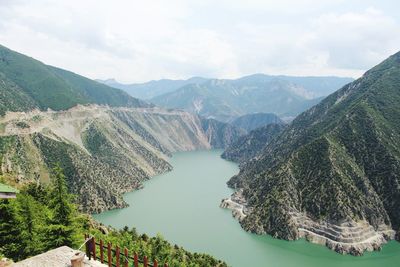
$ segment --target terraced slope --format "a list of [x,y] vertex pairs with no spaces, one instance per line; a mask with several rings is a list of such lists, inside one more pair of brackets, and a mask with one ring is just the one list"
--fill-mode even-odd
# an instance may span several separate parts
[[273,139],[263,150],[260,157],[242,166],[240,173],[229,181],[229,185],[240,190],[245,201],[247,215],[240,222],[246,230],[259,233],[268,233],[276,237],[292,240],[304,236],[311,240],[324,244],[338,252],[359,255],[366,249],[371,250],[380,248],[386,239],[394,238],[396,231],[399,236],[400,222],[400,147],[400,135],[400,53],[397,53],[369,71],[361,78],[345,86],[312,108],[298,116],[278,137]]

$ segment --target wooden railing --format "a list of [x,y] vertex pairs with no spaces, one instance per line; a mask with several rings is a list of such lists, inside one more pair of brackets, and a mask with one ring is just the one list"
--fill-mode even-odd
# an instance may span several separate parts
[[[138,267],[140,263],[144,267],[159,267],[157,260],[154,260],[151,264],[148,259],[145,255],[141,260],[136,252],[130,255],[127,248],[122,249],[117,246],[114,248],[112,248],[112,244],[108,242],[106,245],[103,241],[104,240],[96,241],[95,238],[85,234],[86,246],[86,256],[90,259],[98,260],[102,263],[106,263],[110,267],[128,267],[130,263],[134,263],[134,267]],[[165,262],[164,267],[169,267]]]

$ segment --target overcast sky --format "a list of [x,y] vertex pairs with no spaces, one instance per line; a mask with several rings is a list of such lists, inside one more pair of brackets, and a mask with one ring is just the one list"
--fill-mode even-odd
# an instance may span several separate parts
[[155,79],[168,78],[176,79],[194,76],[232,78],[255,73],[301,75],[334,75],[358,77],[365,71],[400,49],[400,3],[396,0],[391,1],[349,0],[280,0],[276,1],[262,0],[157,0],[126,1],[78,0],[59,1],[39,0],[0,0],[0,44],[40,60],[48,64],[67,69],[91,78],[114,78],[123,82],[142,82]]

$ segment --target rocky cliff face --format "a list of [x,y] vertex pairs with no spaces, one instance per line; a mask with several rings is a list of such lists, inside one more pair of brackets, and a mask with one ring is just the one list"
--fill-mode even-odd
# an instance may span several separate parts
[[240,128],[231,125],[227,123],[222,122],[212,119],[202,119],[201,122],[202,128],[205,133],[210,144],[214,148],[225,148],[236,141],[242,136],[245,135],[246,131]]
[[294,121],[265,147],[258,158],[243,165],[239,174],[229,181],[229,185],[242,190],[248,212],[240,222],[246,230],[259,233],[268,233],[276,237],[291,240],[304,236],[312,241],[326,245],[338,252],[359,255],[365,250],[379,249],[386,240],[394,238],[400,227],[400,147],[398,142],[400,135],[400,52],[369,71],[361,78],[347,85],[312,108],[298,116]]
[[262,150],[270,143],[272,139],[280,134],[287,125],[281,124],[269,124],[269,125],[258,128],[252,131],[248,134],[239,138],[237,141],[229,145],[225,150],[221,156],[222,158],[226,159],[242,164],[259,155]]
[[9,113],[0,119],[0,148],[1,172],[10,182],[21,184],[34,181],[48,183],[51,169],[56,162],[60,162],[64,169],[70,191],[77,195],[81,209],[87,212],[98,212],[108,209],[123,207],[126,205],[121,194],[141,187],[143,181],[155,175],[172,169],[166,158],[172,152],[212,148],[209,138],[214,139],[212,135],[206,134],[202,127],[201,120],[195,115],[179,111],[168,111],[156,108],[112,108],[101,106],[78,106],[65,111],[49,112],[36,111],[15,113]]

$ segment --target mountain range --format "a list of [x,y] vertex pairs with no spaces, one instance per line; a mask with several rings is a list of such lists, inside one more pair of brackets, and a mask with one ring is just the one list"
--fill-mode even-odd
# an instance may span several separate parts
[[0,126],[0,159],[1,175],[6,182],[17,187],[32,182],[48,184],[52,169],[59,161],[67,179],[69,191],[77,195],[77,201],[81,210],[92,213],[126,206],[121,194],[142,187],[142,182],[155,175],[171,170],[171,166],[167,160],[172,152],[215,148],[224,148],[245,133],[242,129],[220,122],[211,122],[196,115],[182,111],[161,109],[130,96],[121,90],[113,88],[65,70],[46,65],[36,60],[0,46],[0,105],[1,109]]
[[258,233],[267,233],[279,238],[291,240],[304,237],[313,242],[323,244],[338,252],[359,255],[365,250],[378,250],[388,239],[399,238],[400,227],[400,144],[400,61],[400,51],[365,73],[362,77],[348,84],[299,116],[283,130],[268,134],[268,128],[260,129],[262,133],[254,131],[242,139],[253,142],[265,142],[265,146],[249,146],[248,151],[236,143],[225,151],[225,157],[242,162],[239,174],[231,178],[228,184],[238,191],[229,199],[223,201],[222,206],[230,206],[232,199],[241,204],[242,209],[234,211],[245,230]]
[[186,80],[168,80],[152,81],[144,84],[124,85],[111,81],[105,81],[108,85],[120,88],[135,96],[147,98],[151,102],[162,107],[182,109],[205,117],[227,122],[245,114],[261,112],[268,113],[274,113],[282,117],[293,117],[317,103],[325,96],[352,80],[351,78],[331,77],[310,77],[276,76],[261,74],[256,74],[233,80],[223,79],[208,79],[196,77]]
[[184,86],[189,84],[193,84],[202,83],[208,80],[208,79],[200,77],[193,77],[186,80],[173,80],[169,79],[155,80],[144,83],[126,84],[120,83],[113,79],[102,80],[98,79],[96,81],[103,83],[109,86],[123,90],[132,96],[141,99],[147,100],[160,95],[174,91]]
[[[261,234],[267,233],[278,238],[293,240],[303,237],[310,241],[325,245],[338,252],[360,255],[366,250],[378,250],[388,240],[400,237],[400,121],[400,52],[368,71],[360,78],[347,84],[324,99],[322,95],[335,90],[347,78],[270,76],[259,74],[232,80],[195,78],[181,81],[166,80],[152,82],[159,85],[159,91],[148,97],[159,107],[134,97],[123,91],[59,68],[53,67],[4,47],[0,46],[0,173],[3,181],[16,187],[29,183],[49,183],[53,166],[59,162],[67,179],[68,190],[76,195],[81,210],[92,213],[126,206],[121,194],[142,187],[144,181],[155,175],[171,170],[168,158],[173,152],[215,148],[226,149],[222,157],[240,163],[240,173],[229,180],[228,185],[236,190],[231,197],[222,201],[221,206],[231,208],[245,230]],[[279,117],[298,115],[290,124],[285,124]],[[141,86],[144,93],[154,86]],[[171,83],[168,89],[162,83]]]

